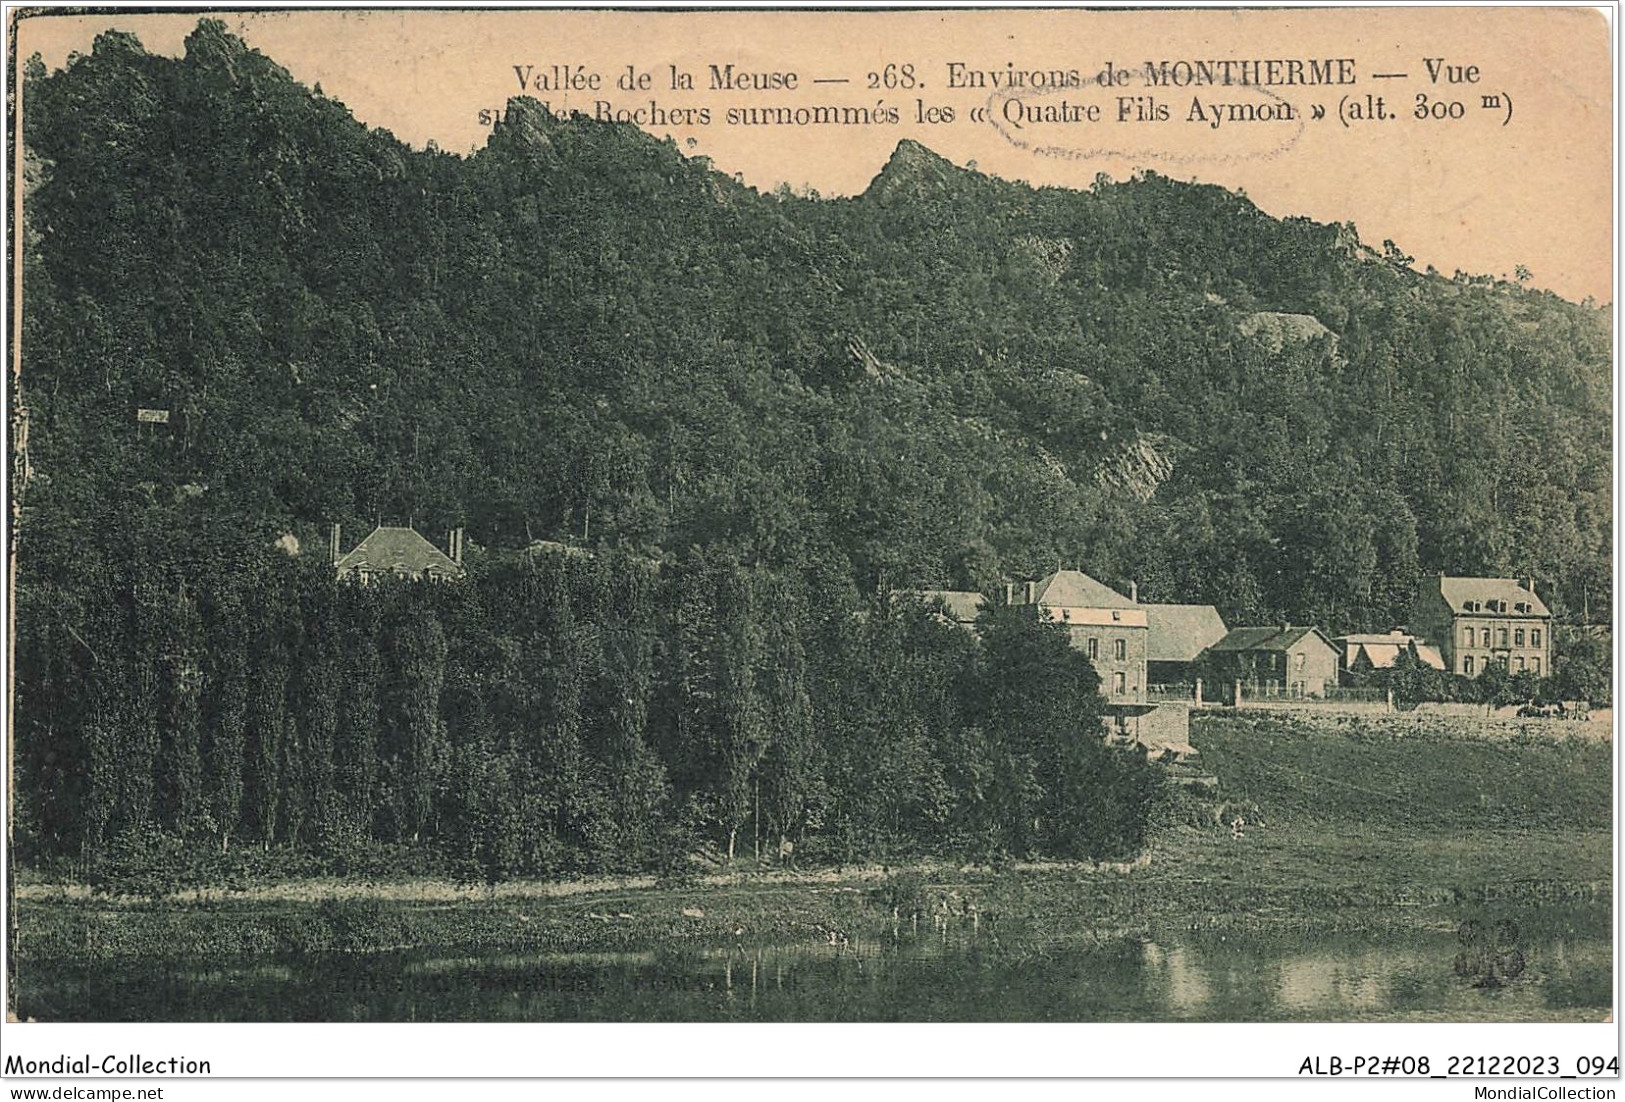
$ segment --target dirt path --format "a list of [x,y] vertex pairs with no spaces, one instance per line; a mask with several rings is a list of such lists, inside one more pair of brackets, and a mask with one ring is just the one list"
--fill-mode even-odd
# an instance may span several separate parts
[[[324,878],[282,882],[238,890],[214,888],[184,890],[165,897],[167,903],[312,903],[330,900],[368,900],[417,903],[564,899],[579,896],[648,891],[661,885],[653,875],[558,881],[511,881],[490,887],[437,879],[371,882]],[[898,866],[876,864],[816,869],[769,869],[704,874],[682,885],[672,885],[672,890],[774,886],[844,886],[877,884],[902,871],[930,879],[953,880],[963,876],[991,873],[989,868],[941,863],[920,863]],[[105,896],[82,884],[38,883],[17,886],[16,900],[62,902],[95,900],[119,904],[139,902],[135,897]],[[1008,867],[1020,872],[1049,871],[1079,874],[1124,874],[1150,864],[1150,850],[1136,861],[1093,864],[1085,862],[1018,862]]]

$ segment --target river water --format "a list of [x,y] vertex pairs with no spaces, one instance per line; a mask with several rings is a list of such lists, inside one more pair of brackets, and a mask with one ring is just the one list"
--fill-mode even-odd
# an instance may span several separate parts
[[1160,936],[1056,937],[1005,944],[987,930],[943,929],[838,942],[688,944],[647,952],[462,955],[420,951],[312,955],[296,959],[127,964],[48,962],[18,968],[17,1011],[40,1021],[153,1021],[1096,1021],[1599,1020],[1610,1011],[1612,946],[1590,923],[1584,932],[1531,936],[1476,927],[1362,934],[1247,935],[1184,931]]

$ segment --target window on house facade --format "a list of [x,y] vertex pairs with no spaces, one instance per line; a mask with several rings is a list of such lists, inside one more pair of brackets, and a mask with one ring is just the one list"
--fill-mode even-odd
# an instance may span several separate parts
[[1120,696],[1126,692],[1126,674],[1123,672],[1117,672],[1114,676],[1114,692]]
[[1541,629],[1531,629],[1531,646],[1538,647],[1542,645],[1541,640]]
[[1539,676],[1541,672],[1541,659],[1538,657],[1531,657],[1531,669],[1534,674]]
[[1524,629],[1515,629],[1514,634],[1514,645],[1521,647],[1525,645],[1525,633]]
[[1099,638],[1090,637],[1087,642],[1087,657],[1092,660],[1098,659],[1099,655]]
[[1491,634],[1490,629],[1484,628],[1481,633],[1481,645],[1486,648],[1491,646]]
[[1469,647],[1473,645],[1476,639],[1475,630],[1469,626],[1463,633],[1463,645]]
[[1504,648],[1508,646],[1508,638],[1509,632],[1507,628],[1500,628],[1498,631],[1499,645]]
[[1519,672],[1523,672],[1526,668],[1526,661],[1523,655],[1516,658],[1516,670]]
[[1112,617],[1113,621],[1121,621],[1121,612],[1117,610],[1112,610]]
[[1116,660],[1121,661],[1126,659],[1126,640],[1119,639],[1114,642],[1114,656]]
[[1296,668],[1300,671],[1305,668],[1306,658],[1305,654],[1299,653],[1301,654],[1296,655]]
[[1474,670],[1475,664],[1473,656],[1468,655],[1463,658],[1463,673],[1470,676],[1474,674]]

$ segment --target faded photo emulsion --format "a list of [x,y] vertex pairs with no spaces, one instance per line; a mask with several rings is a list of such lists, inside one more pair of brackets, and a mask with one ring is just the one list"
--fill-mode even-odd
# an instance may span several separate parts
[[[1614,1013],[1612,75],[1607,22],[1582,9],[1303,10],[29,12],[15,15],[9,494],[8,1032],[26,1046],[29,1023],[348,1022],[1607,1022]],[[1577,1074],[1558,1049],[1519,1074]]]

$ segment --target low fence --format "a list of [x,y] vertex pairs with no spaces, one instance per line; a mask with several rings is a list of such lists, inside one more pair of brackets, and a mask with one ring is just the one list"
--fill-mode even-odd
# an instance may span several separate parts
[[[1359,705],[1311,707],[1284,705],[1256,705],[1249,702],[1238,712],[1226,714],[1259,718],[1275,716],[1292,723],[1329,733],[1356,733],[1394,737],[1430,737],[1450,739],[1495,740],[1521,739],[1548,742],[1569,742],[1610,741],[1613,735],[1610,711],[1593,712],[1589,721],[1539,719],[1516,717],[1516,709],[1499,709],[1486,713],[1480,704],[1476,714],[1424,710],[1384,712],[1379,709],[1364,712]],[[1217,713],[1204,713],[1215,718]]]
[[1383,688],[1373,687],[1326,687],[1322,698],[1328,702],[1349,702],[1382,703],[1392,707],[1392,696],[1390,691]]
[[1612,709],[1592,709],[1583,702],[1564,702],[1545,705],[1517,704],[1498,708],[1489,704],[1460,702],[1413,702],[1397,704],[1390,689],[1379,687],[1326,686],[1321,692],[1313,694],[1282,684],[1235,682],[1212,684],[1200,681],[1146,685],[1144,700],[1148,704],[1196,707],[1236,707],[1270,709],[1294,709],[1369,715],[1400,712],[1479,719],[1532,720],[1554,723],[1589,723],[1599,731],[1612,732]]
[[1312,694],[1300,689],[1268,685],[1251,685],[1242,682],[1234,687],[1234,698],[1226,702],[1239,707],[1254,707],[1376,714],[1393,712],[1392,696],[1384,688],[1348,688],[1327,685],[1321,692]]
[[1296,706],[1338,708],[1362,711],[1387,711],[1393,708],[1392,696],[1383,688],[1367,687],[1351,688],[1328,686],[1314,694],[1298,686],[1268,683],[1231,682],[1227,684],[1206,685],[1199,680],[1191,683],[1154,684],[1146,686],[1146,702],[1160,704],[1179,703],[1195,705]]

